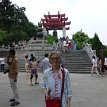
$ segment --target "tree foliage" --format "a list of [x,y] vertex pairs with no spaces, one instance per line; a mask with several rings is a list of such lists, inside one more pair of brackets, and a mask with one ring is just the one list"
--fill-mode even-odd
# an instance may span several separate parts
[[78,32],[74,34],[72,40],[73,38],[73,40],[77,45],[77,49],[82,49],[84,45],[84,42],[88,42],[89,40],[89,39],[88,35],[81,31]]
[[29,21],[25,14],[26,8],[24,7],[20,7],[15,4],[11,4],[13,3],[9,0],[1,0],[0,3],[0,28],[2,31],[6,31],[7,33],[6,38],[9,40],[4,42],[3,40],[5,39],[5,35],[4,37],[0,35],[1,36],[0,38],[2,38],[0,42],[0,44],[10,44],[14,41],[17,42],[23,39],[27,39],[27,40],[36,35],[37,33],[37,25],[36,27],[33,23],[29,22]]
[[92,49],[96,49],[97,50],[101,49],[102,45],[101,41],[100,41],[98,36],[97,33],[95,33],[93,39],[91,39]]
[[102,47],[103,49],[104,47],[99,38],[97,34],[98,33],[95,33],[93,38],[90,39],[90,43],[92,44],[92,49],[97,51],[96,52],[96,53],[99,58],[100,56]]
[[0,42],[1,44],[4,40],[5,41],[7,34],[7,32],[0,29]]
[[102,51],[101,53],[102,48],[104,50],[103,54],[104,52],[104,56],[107,56],[107,46],[104,46],[101,42],[97,34],[98,33],[95,33],[93,38],[89,38],[88,35],[81,31],[77,32],[74,34],[72,40],[73,38],[73,40],[77,45],[77,49],[82,49],[84,45],[85,41],[86,42],[92,45],[92,49],[97,51],[96,52],[97,57],[101,57]]
[[48,35],[48,38],[47,39],[49,44],[53,44],[53,42],[57,43],[58,42],[58,38],[56,36]]

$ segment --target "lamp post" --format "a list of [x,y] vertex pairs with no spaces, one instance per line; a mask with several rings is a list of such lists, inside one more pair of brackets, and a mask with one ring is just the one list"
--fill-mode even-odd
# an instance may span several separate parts
[[45,37],[47,36],[47,32],[45,27],[44,27],[42,32],[43,34],[43,48],[45,52]]
[[101,63],[102,67],[101,68],[103,74],[104,72],[104,50],[102,46],[101,48]]

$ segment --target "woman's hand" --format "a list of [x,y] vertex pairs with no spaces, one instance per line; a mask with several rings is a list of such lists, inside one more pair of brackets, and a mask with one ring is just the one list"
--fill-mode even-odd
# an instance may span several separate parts
[[50,99],[50,95],[49,97],[47,89],[43,88],[45,89],[42,89],[42,90],[45,95],[46,99]]
[[46,94],[45,97],[46,95],[46,100],[51,98],[50,97],[50,96]]

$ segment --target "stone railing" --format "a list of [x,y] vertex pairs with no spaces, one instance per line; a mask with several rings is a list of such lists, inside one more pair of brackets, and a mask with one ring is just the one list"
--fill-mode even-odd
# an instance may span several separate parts
[[52,45],[51,47],[45,46],[34,46],[30,47],[30,45],[28,48],[28,46],[23,49],[25,50],[31,50],[29,51],[34,50],[52,50],[53,49]]
[[5,50],[9,50],[10,48],[10,46],[6,46],[2,45],[1,47],[0,45],[0,49],[1,51]]
[[27,43],[30,44],[42,44],[40,43],[44,44],[43,43],[47,44],[49,42],[46,40],[42,40],[36,39],[38,40],[31,40]]
[[95,56],[96,58],[96,50],[92,50],[91,44],[85,43],[83,49],[84,51],[85,49],[87,53],[91,61],[92,61],[92,57]]

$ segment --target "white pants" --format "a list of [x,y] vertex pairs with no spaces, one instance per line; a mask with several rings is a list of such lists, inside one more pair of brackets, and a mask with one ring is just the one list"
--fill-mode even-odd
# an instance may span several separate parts
[[10,78],[10,84],[14,94],[14,99],[17,101],[19,101],[19,95],[17,86],[17,82],[14,81],[14,79]]
[[99,74],[97,68],[97,66],[92,66],[92,69],[91,74],[93,74],[94,70],[98,76]]

